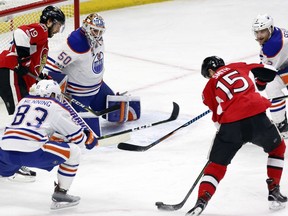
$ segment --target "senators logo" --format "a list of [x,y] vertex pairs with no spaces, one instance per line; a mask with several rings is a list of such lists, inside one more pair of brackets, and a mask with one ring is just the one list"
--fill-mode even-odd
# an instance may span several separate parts
[[39,59],[39,64],[35,66],[35,72],[36,74],[40,74],[44,68],[47,61],[48,53],[48,48],[44,48],[40,54]]

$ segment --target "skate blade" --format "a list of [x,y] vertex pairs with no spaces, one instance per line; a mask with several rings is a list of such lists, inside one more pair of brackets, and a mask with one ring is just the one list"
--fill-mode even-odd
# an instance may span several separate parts
[[273,211],[277,211],[282,209],[286,207],[286,203],[276,201],[272,201],[270,202],[269,203],[269,209]]
[[7,177],[8,180],[14,182],[20,182],[29,183],[34,182],[36,181],[36,177],[34,176],[28,176],[22,175],[15,173],[13,176]]
[[202,208],[198,207],[197,208],[190,212],[190,211],[184,216],[197,216],[201,214],[202,210]]
[[73,202],[55,202],[53,201],[50,207],[51,210],[56,210],[60,209],[69,208],[75,206],[79,204],[80,200]]

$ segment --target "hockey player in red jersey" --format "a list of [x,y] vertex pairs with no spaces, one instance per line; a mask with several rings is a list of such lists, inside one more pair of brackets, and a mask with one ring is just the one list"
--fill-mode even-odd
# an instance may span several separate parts
[[195,205],[186,215],[200,215],[215,192],[218,185],[225,175],[227,167],[237,152],[245,143],[250,142],[262,148],[268,155],[267,168],[268,200],[270,203],[270,209],[276,209],[283,208],[288,199],[280,193],[279,187],[284,163],[285,143],[275,125],[271,123],[265,112],[271,105],[270,101],[259,94],[255,89],[254,83],[249,77],[249,71],[253,73],[258,90],[264,90],[267,83],[273,81],[277,71],[270,67],[259,64],[234,63],[226,65],[222,59],[216,56],[212,56],[204,59],[201,72],[204,77],[209,79],[203,91],[203,103],[209,107],[213,114],[212,120],[218,127],[209,156],[209,163],[206,167],[198,191],[198,199]]
[[44,79],[45,77],[41,72],[46,62],[48,54],[48,38],[50,38],[61,30],[65,23],[65,15],[60,9],[54,6],[47,6],[42,12],[39,23],[35,23],[18,27],[13,34],[13,41],[9,49],[5,50],[0,53],[0,94],[6,106],[9,115],[13,114],[15,110],[15,107],[22,98],[27,95],[31,86],[35,83],[35,79],[26,74],[29,72]]

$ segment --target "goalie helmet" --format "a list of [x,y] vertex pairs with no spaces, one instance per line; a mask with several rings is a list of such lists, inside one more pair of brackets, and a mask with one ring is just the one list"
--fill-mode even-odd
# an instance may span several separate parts
[[266,14],[259,14],[255,19],[252,25],[252,29],[254,32],[262,30],[267,29],[269,30],[270,34],[272,34],[274,27],[274,25],[272,17]]
[[61,25],[64,25],[65,23],[65,15],[61,10],[61,9],[55,6],[47,6],[42,12],[41,16],[40,17],[40,23],[42,23],[46,24],[49,19],[51,19],[52,21],[56,21],[55,20],[61,23]]
[[226,65],[225,64],[223,59],[217,56],[212,56],[208,57],[204,59],[202,64],[201,73],[204,77],[209,79],[210,78],[210,74],[208,70],[211,69],[214,71],[221,67],[222,66]]
[[90,42],[95,42],[101,39],[101,38],[105,31],[105,25],[104,20],[100,15],[96,13],[93,13],[89,15],[83,20],[82,28],[84,29],[86,36],[92,41]]
[[56,81],[52,80],[40,80],[36,85],[33,90],[33,95],[43,97],[49,98],[50,97],[54,98],[61,102],[62,102],[62,96],[60,87]]

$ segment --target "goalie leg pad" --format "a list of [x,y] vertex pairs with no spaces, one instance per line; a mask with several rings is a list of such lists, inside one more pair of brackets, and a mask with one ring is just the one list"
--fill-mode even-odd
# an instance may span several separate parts
[[128,117],[128,121],[131,121],[139,119],[141,115],[141,108],[140,97],[130,97],[129,104],[129,110]]
[[108,121],[113,122],[118,122],[120,123],[125,122],[128,120],[129,102],[129,97],[127,96],[109,95],[107,95],[107,99],[106,108],[108,108],[115,105],[120,105],[120,110],[115,111],[110,113],[108,113],[107,118]]

